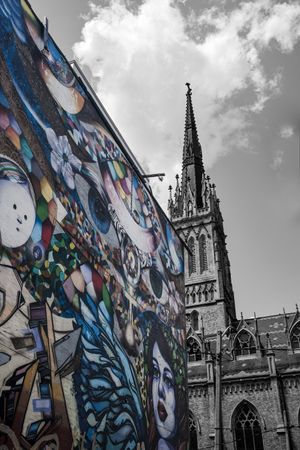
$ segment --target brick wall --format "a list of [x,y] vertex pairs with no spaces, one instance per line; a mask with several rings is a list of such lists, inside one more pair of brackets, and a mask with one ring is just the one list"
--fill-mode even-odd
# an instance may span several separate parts
[[215,302],[217,303],[212,303],[205,305],[191,305],[186,307],[186,314],[190,313],[194,310],[197,310],[199,312],[199,316],[203,316],[203,322],[206,335],[216,334],[218,330],[223,330],[226,328],[225,317],[226,317],[225,310],[225,306],[223,302]]

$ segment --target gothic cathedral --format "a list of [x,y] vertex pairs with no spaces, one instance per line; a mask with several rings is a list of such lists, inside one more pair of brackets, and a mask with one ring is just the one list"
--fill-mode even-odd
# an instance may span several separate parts
[[190,450],[205,449],[250,450],[283,450],[300,449],[300,316],[298,311],[269,316],[237,319],[223,220],[215,186],[205,172],[192,103],[191,86],[187,83],[185,124],[181,180],[177,174],[174,191],[170,185],[168,208],[171,221],[186,245],[185,254],[185,295],[187,326],[188,374],[190,413]]

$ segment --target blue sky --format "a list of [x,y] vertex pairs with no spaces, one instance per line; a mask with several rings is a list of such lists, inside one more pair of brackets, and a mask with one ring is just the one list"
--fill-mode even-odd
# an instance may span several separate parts
[[237,310],[247,316],[280,313],[284,306],[288,312],[295,310],[295,302],[299,301],[300,207],[299,130],[300,116],[300,1],[279,1],[265,0],[247,1],[177,0],[111,1],[31,0],[31,5],[40,17],[49,16],[49,31],[70,60],[75,56],[90,79],[101,100],[145,170],[150,172],[163,171],[168,175],[163,183],[153,183],[153,190],[162,205],[166,205],[169,184],[174,184],[175,174],[181,170],[185,101],[185,81],[192,84],[194,109],[207,172],[216,184],[221,203],[232,273]]

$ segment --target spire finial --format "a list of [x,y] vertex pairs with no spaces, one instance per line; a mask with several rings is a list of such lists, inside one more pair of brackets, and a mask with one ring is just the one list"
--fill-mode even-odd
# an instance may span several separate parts
[[288,330],[288,319],[286,313],[285,308],[283,308],[283,312],[285,321],[285,332],[289,331]]
[[191,87],[190,89],[190,84],[191,83],[187,82],[184,84],[187,86],[188,90],[187,91],[187,95],[190,95],[192,91]]
[[272,350],[272,346],[269,333],[266,333],[267,343],[267,348],[268,350]]
[[169,194],[168,205],[168,209],[170,214],[171,220],[173,215],[174,209],[174,205],[172,195],[172,187],[170,184],[169,189]]

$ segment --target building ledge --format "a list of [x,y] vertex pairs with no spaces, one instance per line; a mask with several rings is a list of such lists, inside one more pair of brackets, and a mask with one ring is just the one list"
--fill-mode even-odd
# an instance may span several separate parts
[[277,425],[276,430],[277,434],[285,434],[286,432],[286,428],[283,423],[281,423]]
[[259,357],[257,353],[253,353],[253,354],[244,355],[240,355],[236,356],[236,360],[239,361],[247,360],[256,359]]

